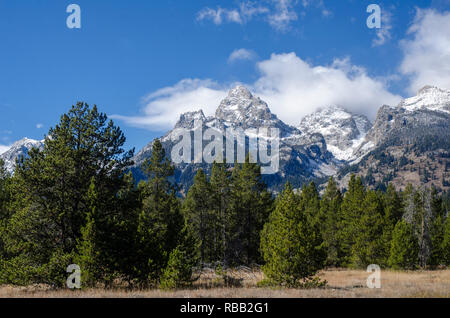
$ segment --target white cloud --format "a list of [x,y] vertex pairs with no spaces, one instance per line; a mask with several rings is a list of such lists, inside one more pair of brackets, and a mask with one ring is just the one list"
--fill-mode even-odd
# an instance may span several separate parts
[[256,1],[241,1],[238,7],[230,9],[220,7],[220,6],[215,9],[207,7],[198,12],[197,17],[197,21],[210,20],[215,24],[218,25],[225,23],[233,23],[244,24],[256,17],[260,17],[271,25],[275,29],[279,31],[285,31],[289,29],[291,23],[299,18],[298,17],[295,8],[298,2],[297,0],[266,0],[264,1],[260,1],[258,5]]
[[0,155],[4,153],[9,150],[11,146],[3,145],[0,144]]
[[299,18],[295,11],[294,6],[297,2],[292,0],[273,0],[275,6],[275,10],[268,17],[269,24],[274,28],[280,31],[286,31],[289,27],[291,22],[295,21]]
[[242,24],[243,22],[241,18],[241,14],[238,10],[234,9],[230,10],[219,7],[217,9],[205,8],[200,11],[197,16],[197,21],[208,20],[212,20],[217,26],[225,22],[232,22]]
[[38,129],[41,129],[45,126],[43,124],[39,123],[36,125],[37,130]]
[[418,89],[426,85],[433,85],[450,90],[450,11],[440,13],[433,10],[418,10],[414,22],[410,28],[409,33],[413,38],[401,42],[401,46],[404,52],[404,58],[400,67],[400,72],[405,75],[410,77],[410,81],[408,89],[410,93],[416,93]]
[[[257,64],[260,76],[254,83],[244,84],[256,95],[266,101],[274,114],[287,123],[294,125],[298,125],[302,117],[324,106],[335,104],[344,106],[348,110],[367,115],[373,119],[379,107],[384,104],[396,105],[401,98],[390,93],[382,80],[371,78],[366,72],[364,68],[352,65],[348,59],[341,60],[337,59],[330,65],[322,66],[312,66],[292,53],[287,54],[274,54],[268,59]],[[211,80],[185,79],[173,86],[161,89],[147,96],[144,100],[145,105],[142,116],[129,117],[116,115],[111,117],[124,120],[129,124],[155,130],[163,130],[173,128],[181,113],[202,109],[206,116],[214,114],[216,109],[232,85],[220,84]]]
[[254,51],[243,48],[239,49],[237,49],[233,51],[230,55],[228,59],[228,62],[231,63],[235,62],[239,60],[249,60],[253,59],[256,55]]
[[364,68],[352,65],[348,59],[337,59],[329,66],[313,66],[298,57],[293,53],[288,54],[273,54],[270,59],[259,63],[258,68],[262,74],[253,86],[254,91],[266,101],[274,112],[283,120],[290,124],[298,124],[301,118],[323,106],[332,105],[340,105],[351,111],[366,115],[373,119],[382,104],[396,105],[402,97],[391,94],[386,87],[384,82],[370,77]]
[[389,11],[383,8],[381,12],[381,28],[380,28],[376,30],[376,37],[372,42],[372,46],[380,46],[384,44],[391,39],[392,21],[392,13]]
[[191,111],[197,111],[202,109],[206,114],[213,114],[222,99],[226,96],[226,92],[229,87],[223,88],[217,83],[211,80],[189,79],[184,79],[173,86],[160,89],[144,97],[142,101],[144,105],[142,116],[130,116],[112,115],[111,118],[122,120],[133,126],[141,127],[156,131],[172,128],[179,118],[180,114]]

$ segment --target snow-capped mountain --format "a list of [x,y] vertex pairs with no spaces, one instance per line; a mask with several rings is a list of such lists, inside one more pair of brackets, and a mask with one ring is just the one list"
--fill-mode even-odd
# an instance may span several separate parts
[[450,91],[442,89],[432,86],[425,86],[418,92],[417,96],[412,97],[404,100],[400,103],[398,107],[410,112],[423,109],[434,111],[449,113],[450,115]]
[[16,163],[16,159],[20,156],[26,156],[32,148],[37,148],[42,149],[44,141],[35,140],[27,138],[24,138],[14,143],[6,152],[5,152],[0,155],[0,157],[5,163],[5,167],[10,173],[14,171]]
[[365,116],[353,114],[345,110],[341,107],[333,105],[319,110],[303,118],[298,128],[305,133],[309,134],[318,133],[324,137],[327,144],[327,148],[338,160],[349,161],[355,159],[354,151],[359,148],[372,125],[370,121]]
[[420,90],[416,96],[401,101],[397,107],[394,107],[385,105],[380,108],[373,126],[369,131],[360,146],[355,152],[355,156],[360,159],[365,155],[383,143],[395,137],[400,140],[410,139],[418,133],[425,129],[430,133],[441,128],[449,128],[450,102],[450,91],[431,86],[426,86]]
[[450,91],[430,86],[426,86],[420,90],[416,96],[401,101],[397,107],[383,106],[379,109],[374,125],[369,131],[355,154],[358,159],[352,162],[356,164],[345,170],[342,184],[346,183],[345,178],[349,177],[349,171],[368,177],[367,183],[372,184],[392,182],[399,188],[404,188],[408,183],[435,186],[441,189],[449,189],[450,181],[450,175],[448,171],[450,164]]
[[[295,186],[299,186],[305,181],[320,177],[326,177],[336,173],[342,163],[335,159],[327,149],[326,141],[321,134],[313,133],[303,133],[300,129],[287,125],[271,112],[267,104],[259,98],[252,95],[249,90],[242,86],[238,86],[230,91],[228,95],[219,105],[214,116],[206,117],[202,111],[183,113],[174,128],[160,139],[169,156],[181,129],[186,130],[193,134],[193,130],[201,128],[195,126],[201,122],[203,131],[209,128],[215,129],[225,136],[225,130],[242,128],[243,130],[265,128],[278,128],[280,133],[280,168],[279,173],[265,176],[265,181],[275,188],[289,180]],[[210,167],[205,164],[192,164],[176,164],[177,171],[176,178],[181,182],[189,185],[197,169],[201,167],[207,171]],[[150,157],[153,141],[140,151],[135,157],[136,167],[140,166],[146,158]]]
[[[329,176],[336,176],[341,185],[345,186],[351,173],[356,173],[366,178],[365,182],[369,185],[375,186],[380,183],[394,182],[397,187],[403,188],[407,183],[433,185],[443,189],[450,189],[450,175],[448,171],[450,164],[450,91],[426,85],[416,96],[405,99],[397,107],[381,106],[373,126],[365,116],[350,113],[340,106],[329,106],[303,118],[298,127],[287,125],[272,113],[268,105],[243,86],[238,86],[230,90],[229,94],[218,106],[214,116],[206,117],[203,111],[188,112],[181,115],[174,128],[168,132],[160,139],[169,158],[174,147],[180,141],[180,133],[186,133],[193,137],[198,130],[204,132],[210,128],[224,136],[231,131],[232,137],[241,129],[247,134],[243,145],[248,153],[249,140],[255,136],[253,131],[263,128],[278,128],[280,133],[279,146],[279,173],[264,176],[264,180],[272,190],[277,191],[288,181],[297,189],[310,180],[324,180]],[[21,155],[26,155],[31,148],[43,148],[43,141],[25,138],[12,145],[10,149],[0,155],[5,162],[8,171],[14,172],[16,158]],[[198,163],[184,163],[176,164],[175,180],[183,185],[185,191],[191,185],[197,170],[202,167],[208,174],[212,166],[201,159]],[[137,180],[145,178],[139,168],[145,160],[151,156],[153,141],[147,145],[134,157],[135,165],[132,169]],[[210,140],[202,140],[201,150],[208,146]],[[191,144],[191,154],[195,154],[194,144]]]

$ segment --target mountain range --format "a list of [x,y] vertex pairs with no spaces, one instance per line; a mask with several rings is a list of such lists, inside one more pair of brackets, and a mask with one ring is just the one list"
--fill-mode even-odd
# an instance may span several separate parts
[[[160,138],[168,157],[179,139],[180,132],[184,131],[193,137],[195,129],[212,130],[225,135],[225,131],[232,131],[267,128],[278,128],[280,133],[280,168],[278,173],[264,176],[265,181],[273,191],[277,191],[289,180],[297,189],[307,182],[314,180],[321,185],[331,176],[335,176],[338,181],[344,187],[350,175],[354,173],[361,175],[368,186],[383,187],[390,182],[402,189],[409,183],[429,185],[433,185],[442,190],[449,190],[450,142],[450,91],[426,85],[416,96],[404,100],[396,107],[384,105],[380,108],[373,124],[365,116],[347,111],[344,106],[330,105],[300,119],[296,127],[286,124],[271,112],[268,104],[241,85],[229,90],[228,96],[219,104],[214,116],[206,117],[202,111],[189,112],[181,115],[174,128]],[[34,147],[42,147],[43,142],[25,138],[17,142],[6,152],[0,155],[9,171],[13,171],[16,157],[27,154],[28,150]],[[175,180],[183,185],[184,192],[192,184],[194,175],[200,167],[209,173],[211,165],[204,162],[198,163],[182,163],[176,164]],[[132,169],[137,179],[145,178],[139,168],[143,162],[150,157],[153,140],[134,156],[135,164]],[[246,146],[250,136],[246,135]]]

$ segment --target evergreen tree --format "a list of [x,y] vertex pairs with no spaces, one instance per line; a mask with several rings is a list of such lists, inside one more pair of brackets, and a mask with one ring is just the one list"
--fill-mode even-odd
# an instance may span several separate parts
[[339,226],[340,230],[339,237],[342,243],[342,264],[347,265],[351,263],[351,251],[352,247],[355,243],[355,239],[359,224],[359,221],[363,213],[363,203],[366,195],[366,191],[362,183],[361,178],[354,175],[352,175],[349,181],[347,190],[344,195],[343,201],[341,207],[341,212],[342,220]]
[[0,264],[6,256],[2,237],[4,233],[7,222],[9,218],[8,205],[10,200],[8,187],[9,181],[9,177],[7,172],[4,166],[4,161],[0,158]]
[[89,189],[88,196],[90,200],[90,210],[87,214],[86,219],[86,224],[81,231],[81,238],[78,243],[77,250],[78,253],[75,257],[75,263],[80,266],[82,287],[94,287],[97,282],[101,277],[101,273],[99,273],[101,266],[99,262],[98,249],[95,242],[96,238],[95,233],[96,228],[95,223],[95,219],[97,212],[96,207],[96,203],[98,199],[98,195],[96,191],[94,178],[92,178],[91,185]]
[[270,216],[269,221],[263,228],[261,242],[261,249],[266,263],[263,267],[264,274],[271,283],[279,285],[294,286],[298,286],[312,278],[318,270],[323,267],[323,256],[319,248],[321,239],[319,233],[314,232],[308,223],[308,218],[305,211],[299,210],[299,198],[294,193],[290,184],[287,184],[284,190],[276,200],[276,207]]
[[355,242],[351,249],[352,253],[352,264],[357,267],[365,267],[371,264],[385,265],[387,259],[387,253],[385,250],[386,246],[383,240],[383,233],[384,223],[382,199],[379,192],[373,191],[368,191],[361,205],[362,209],[362,213],[354,224],[355,228]]
[[318,226],[324,221],[320,213],[320,198],[315,184],[316,183],[312,182],[308,185],[303,186],[302,191],[300,197],[300,208],[305,211],[310,223],[314,225],[314,226]]
[[320,203],[320,217],[321,231],[325,247],[327,251],[327,258],[326,262],[327,266],[334,266],[336,267],[341,266],[341,258],[343,255],[341,244],[339,237],[340,226],[342,222],[340,213],[340,209],[342,201],[342,196],[340,191],[338,188],[336,183],[332,177],[330,177],[327,187]]
[[400,220],[395,227],[393,234],[392,240],[391,244],[390,255],[388,262],[389,266],[396,269],[413,269],[417,266],[418,262],[418,244],[416,236],[414,234],[412,226],[404,221],[405,220]]
[[442,244],[443,257],[444,263],[446,266],[450,265],[450,218],[447,214],[447,217],[445,223],[444,236]]
[[404,211],[402,199],[400,195],[396,190],[394,186],[390,183],[387,188],[385,193],[382,195],[384,210],[384,219],[383,234],[382,239],[384,246],[385,256],[384,258],[386,264],[390,254],[392,237],[394,229],[396,225],[402,218]]
[[199,264],[200,259],[199,250],[199,241],[194,234],[191,226],[186,225],[183,230],[181,243],[170,254],[168,263],[162,274],[160,286],[164,289],[172,289],[190,286],[194,280],[193,275],[193,271]]
[[229,265],[232,261],[233,257],[233,249],[230,243],[232,241],[234,225],[233,223],[235,219],[232,214],[230,206],[231,196],[231,175],[228,169],[228,165],[224,163],[219,163],[215,162],[214,161],[211,172],[210,184],[211,190],[212,212],[218,221],[216,248],[217,260],[221,260],[222,264],[225,266]]
[[245,162],[241,165],[236,164],[232,176],[232,196],[231,207],[233,220],[232,221],[234,236],[230,243],[234,251],[234,257],[233,262],[238,265],[241,264],[250,265],[254,263],[260,263],[261,257],[259,253],[260,239],[260,233],[267,219],[272,207],[272,201],[271,194],[266,190],[266,186],[262,181],[260,165],[251,162],[248,154]]
[[205,174],[202,169],[199,169],[194,179],[194,183],[189,190],[186,198],[183,203],[183,212],[186,219],[191,224],[201,243],[200,252],[201,250],[201,260],[202,264],[206,262],[212,262],[217,260],[216,249],[221,247],[214,244],[219,237],[216,230],[219,220],[215,217],[219,217],[212,213],[213,208],[211,199],[212,195],[210,185]]
[[176,196],[175,190],[174,186],[170,183],[169,178],[174,174],[174,168],[172,164],[165,156],[165,151],[158,139],[153,144],[151,159],[144,164],[144,171],[148,178],[147,183],[141,183],[140,187],[142,191],[142,210],[138,219],[137,235],[136,240],[137,242],[136,261],[134,265],[136,272],[136,276],[140,284],[146,285],[151,284],[157,284],[160,276],[168,261],[171,251],[177,247],[180,239],[180,235],[183,225],[183,218],[180,209],[180,204]]
[[[83,236],[81,230],[85,227],[90,204],[88,195],[91,179],[95,179],[98,194],[97,207],[99,215],[116,213],[117,205],[115,199],[119,190],[123,185],[124,170],[131,164],[132,151],[126,152],[122,149],[125,139],[121,130],[111,121],[107,122],[107,116],[98,112],[97,107],[91,107],[83,103],[77,103],[68,113],[63,115],[58,125],[51,129],[45,140],[43,150],[33,149],[29,152],[27,158],[21,157],[18,161],[11,187],[13,196],[11,208],[14,212],[7,224],[5,239],[8,255],[13,263],[16,258],[22,266],[23,272],[33,269],[38,272],[52,271],[47,267],[59,264],[61,272],[55,276],[55,283],[60,285],[60,275],[66,276],[65,269],[76,248],[77,241]],[[39,275],[28,275],[33,282],[51,282],[51,277]]]

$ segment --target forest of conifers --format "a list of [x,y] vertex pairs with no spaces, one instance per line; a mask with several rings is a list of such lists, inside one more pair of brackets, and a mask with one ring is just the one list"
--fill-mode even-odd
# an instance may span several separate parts
[[149,287],[174,288],[190,285],[195,277],[194,272],[204,266],[225,267],[262,265],[266,285],[299,286],[313,282],[316,272],[325,267],[349,267],[364,268],[370,264],[378,264],[381,268],[404,269],[431,268],[450,264],[450,226],[448,194],[439,194],[437,190],[410,186],[400,193],[390,184],[384,192],[366,189],[360,178],[352,176],[343,194],[332,177],[321,195],[313,181],[298,192],[287,183],[283,192],[276,195],[268,191],[262,180],[259,165],[250,163],[230,165],[214,163],[210,177],[200,169],[185,199],[178,194],[178,185],[171,183],[174,167],[167,158],[160,142],[155,140],[151,157],[141,169],[148,179],[137,184],[130,171],[134,151],[124,151],[125,136],[123,132],[94,107],[79,102],[49,131],[42,150],[34,149],[19,159],[14,173],[10,175],[0,161],[0,284],[25,285],[40,283],[63,288],[68,275],[66,269],[71,263],[80,266],[83,287],[102,286],[111,287],[118,283],[140,288]]

